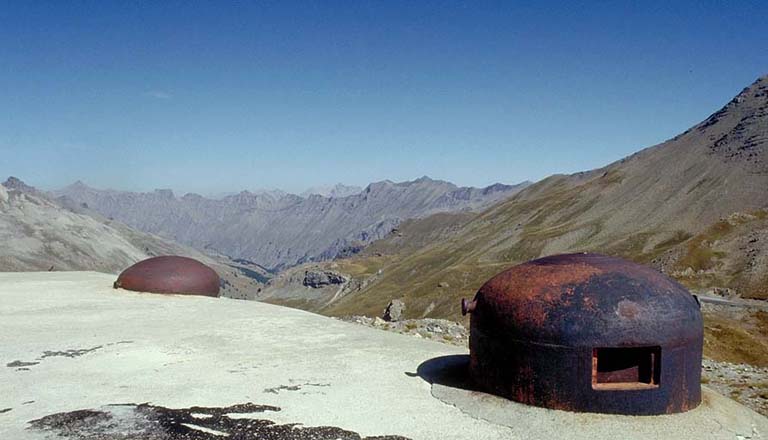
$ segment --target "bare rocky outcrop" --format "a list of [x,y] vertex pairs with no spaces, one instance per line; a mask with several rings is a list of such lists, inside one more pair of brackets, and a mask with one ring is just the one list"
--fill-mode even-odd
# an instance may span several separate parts
[[7,190],[11,190],[18,191],[23,193],[37,195],[41,193],[35,188],[27,184],[18,178],[14,176],[10,176],[2,184]]
[[330,271],[308,270],[305,274],[302,284],[307,287],[318,288],[325,286],[337,284],[343,284],[347,282],[347,278],[340,274]]
[[7,203],[9,200],[9,195],[8,191],[4,185],[0,185],[0,203]]
[[384,312],[382,318],[386,321],[390,322],[394,321],[398,321],[402,319],[406,307],[404,302],[398,299],[394,299],[390,301],[390,302]]

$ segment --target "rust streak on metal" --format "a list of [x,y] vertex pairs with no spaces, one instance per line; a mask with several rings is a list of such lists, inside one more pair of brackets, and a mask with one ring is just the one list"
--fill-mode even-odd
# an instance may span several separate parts
[[[544,264],[518,266],[518,270],[512,271],[505,271],[493,278],[481,288],[485,300],[494,301],[499,308],[504,309],[514,315],[515,319],[524,319],[536,324],[543,324],[548,316],[548,312],[555,303],[562,300],[560,286],[574,284],[582,282],[599,273],[599,269],[583,263],[576,262],[564,270],[556,265]],[[530,304],[524,311],[515,306],[515,301],[526,301]],[[514,288],[515,297],[511,298],[505,293]]]
[[680,412],[697,407],[701,399],[700,376],[703,329],[701,314],[697,303],[684,287],[653,269],[620,259],[594,254],[570,254],[544,258],[516,266],[494,277],[481,287],[472,302],[463,301],[463,310],[472,312],[470,327],[470,372],[476,382],[490,392],[528,404],[568,410],[642,415]]

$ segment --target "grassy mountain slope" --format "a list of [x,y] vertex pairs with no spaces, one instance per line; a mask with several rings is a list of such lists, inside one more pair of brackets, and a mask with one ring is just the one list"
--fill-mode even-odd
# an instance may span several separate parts
[[[677,137],[599,169],[572,175],[556,175],[537,183],[471,219],[458,229],[414,250],[403,247],[400,252],[390,236],[376,248],[390,248],[390,258],[369,255],[338,263],[341,268],[364,268],[358,276],[378,275],[364,289],[344,297],[322,312],[331,314],[379,314],[391,298],[404,298],[410,316],[458,317],[458,300],[464,296],[471,296],[486,279],[510,265],[541,256],[563,252],[592,251],[621,256],[656,266],[696,287],[735,284],[743,296],[766,297],[765,277],[768,272],[765,215],[768,198],[768,78],[764,76],[747,88],[715,114]],[[741,250],[745,241],[751,245]]]

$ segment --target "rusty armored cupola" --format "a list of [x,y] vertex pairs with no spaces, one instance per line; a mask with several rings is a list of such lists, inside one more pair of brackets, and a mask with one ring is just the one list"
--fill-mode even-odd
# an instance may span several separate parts
[[171,294],[181,294],[211,296],[215,297],[219,296],[220,279],[218,275],[213,269],[194,259],[180,256],[158,256],[141,261],[131,266],[121,273],[115,282],[113,287],[143,292]]
[[462,301],[463,313],[471,313],[470,348],[470,375],[477,384],[489,392],[527,404],[564,410],[620,414],[647,415],[683,412],[698,406],[701,400],[700,380],[703,337],[703,324],[698,302],[684,287],[653,269],[620,259],[594,254],[570,254],[547,257],[513,267],[497,275],[484,284],[471,302]]

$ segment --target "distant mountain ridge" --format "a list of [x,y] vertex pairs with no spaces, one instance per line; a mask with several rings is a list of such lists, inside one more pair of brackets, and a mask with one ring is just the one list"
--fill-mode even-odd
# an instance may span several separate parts
[[105,216],[116,219],[140,230],[160,235],[203,250],[218,252],[236,258],[246,258],[271,269],[279,269],[309,261],[320,261],[356,252],[367,243],[383,237],[404,219],[421,217],[440,212],[478,210],[511,196],[529,184],[507,185],[497,184],[484,188],[458,187],[451,183],[424,177],[413,181],[396,183],[389,181],[372,183],[359,192],[341,197],[333,195],[354,191],[349,187],[335,187],[330,196],[311,194],[306,197],[280,192],[253,193],[245,191],[218,199],[209,199],[193,193],[177,198],[170,189],[141,193],[94,189],[79,182],[52,193],[57,197],[66,197],[77,203],[82,203]]
[[64,197],[55,200],[17,178],[11,177],[0,185],[0,243],[0,271],[90,270],[117,274],[134,263],[152,256],[165,255],[182,255],[197,259],[214,268],[222,278],[222,295],[238,298],[248,298],[270,275],[262,268],[245,261],[234,261],[221,257],[206,255],[194,249],[148,233],[137,231],[119,222],[104,218],[84,206]]
[[363,189],[362,187],[345,185],[341,183],[337,183],[336,185],[328,186],[312,187],[301,193],[301,197],[308,197],[312,195],[318,195],[331,198],[339,198],[359,194]]

